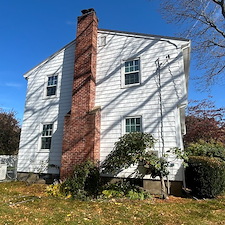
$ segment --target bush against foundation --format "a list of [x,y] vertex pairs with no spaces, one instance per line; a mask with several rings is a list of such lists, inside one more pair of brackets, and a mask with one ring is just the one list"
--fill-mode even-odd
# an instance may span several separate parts
[[123,180],[113,183],[107,183],[103,188],[102,195],[103,197],[108,199],[113,198],[128,198],[134,200],[143,200],[151,197],[150,193],[147,192],[143,190],[139,187],[135,185],[131,182],[128,180]]
[[190,156],[189,158],[189,162],[188,163],[189,165],[186,169],[186,176],[187,186],[192,190],[192,194],[197,197],[202,198],[213,198],[219,195],[223,192],[225,191],[225,162],[220,159],[201,156]]
[[128,133],[119,138],[119,141],[116,142],[113,151],[106,157],[105,161],[101,164],[102,172],[105,174],[113,174],[113,175],[117,174],[124,169],[128,168],[132,165],[138,164],[143,158],[146,154],[147,150],[153,150],[154,144],[156,141],[152,135],[148,133],[134,132],[130,133]]
[[90,197],[91,198],[95,197],[98,195],[100,186],[100,177],[99,168],[96,164],[89,160],[81,164],[75,166],[74,169],[73,174],[62,183],[60,189],[63,194],[67,196],[70,195],[74,198],[84,200]]

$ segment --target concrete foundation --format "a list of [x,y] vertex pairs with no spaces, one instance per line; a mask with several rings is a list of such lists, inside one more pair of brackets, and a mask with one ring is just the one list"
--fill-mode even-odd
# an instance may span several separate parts
[[32,173],[18,172],[17,175],[17,180],[26,182],[30,184],[35,183],[41,183],[52,184],[55,179],[57,180],[59,179],[59,175],[53,174],[40,174]]
[[[161,182],[158,180],[143,180],[143,188],[147,190],[152,194],[161,194]],[[170,195],[178,196],[182,196],[183,194],[182,189],[183,185],[182,181],[169,181],[169,185]],[[166,187],[168,186],[167,181],[165,181]]]

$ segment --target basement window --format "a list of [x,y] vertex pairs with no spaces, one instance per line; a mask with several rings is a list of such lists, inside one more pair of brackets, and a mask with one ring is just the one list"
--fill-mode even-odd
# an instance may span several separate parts
[[56,95],[57,84],[58,80],[58,77],[59,76],[56,75],[48,77],[47,86],[47,90],[46,94],[47,96],[51,96]]
[[142,130],[141,121],[141,117],[139,116],[137,117],[129,117],[125,118],[125,131],[126,133],[135,132],[141,132]]
[[53,124],[43,124],[41,139],[41,149],[50,149],[51,147],[51,143],[53,131]]

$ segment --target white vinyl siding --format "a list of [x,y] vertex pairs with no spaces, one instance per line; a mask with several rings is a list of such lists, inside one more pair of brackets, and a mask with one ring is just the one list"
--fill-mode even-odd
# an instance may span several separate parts
[[[101,138],[100,161],[103,161],[114,148],[114,144],[126,132],[125,123],[125,118],[129,118],[132,115],[141,115],[141,130],[152,134],[157,141],[153,150],[157,152],[160,157],[162,153],[162,141],[164,141],[165,151],[169,150],[172,147],[181,147],[180,131],[176,121],[178,120],[177,111],[177,104],[187,104],[187,94],[183,87],[184,76],[183,67],[183,61],[181,47],[185,41],[142,36],[133,34],[125,35],[127,34],[105,31],[103,30],[98,33],[100,41],[102,36],[106,36],[108,41],[106,46],[98,48],[97,61],[97,71],[96,106],[101,106]],[[127,65],[127,73],[139,71],[139,83],[125,85],[125,62],[139,60],[139,68],[132,67],[135,63]],[[179,169],[181,166],[181,161],[176,161],[175,166],[171,168],[169,179],[174,180],[182,180],[182,174]],[[129,168],[118,175],[127,177],[133,173],[133,170]],[[161,67],[157,68],[156,60],[159,60]],[[159,84],[159,74],[161,79]],[[146,179],[150,178],[147,175]]]
[[[20,147],[18,157],[18,172],[39,172],[41,167],[45,168],[43,173],[59,173],[58,169],[47,167],[42,164],[50,164],[60,166],[61,162],[63,129],[65,116],[71,108],[71,102],[73,78],[74,62],[74,42],[58,52],[30,71],[24,76],[28,79],[27,89],[27,93],[22,128],[21,134]],[[51,139],[51,147],[49,150],[47,144],[43,150],[41,140],[43,128],[43,124],[53,124],[53,131]],[[48,77],[57,76],[57,87],[56,94],[52,96],[47,96],[46,94],[48,81]],[[56,78],[50,80],[49,85],[56,85]]]

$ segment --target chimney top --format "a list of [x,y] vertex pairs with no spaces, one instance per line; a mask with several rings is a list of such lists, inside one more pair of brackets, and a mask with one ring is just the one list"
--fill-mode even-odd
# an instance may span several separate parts
[[87,9],[81,10],[81,11],[83,15],[93,12],[94,12],[96,11],[92,8]]

